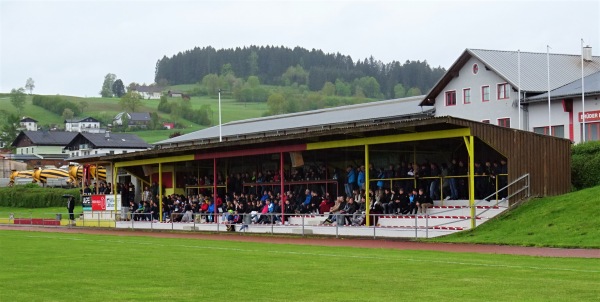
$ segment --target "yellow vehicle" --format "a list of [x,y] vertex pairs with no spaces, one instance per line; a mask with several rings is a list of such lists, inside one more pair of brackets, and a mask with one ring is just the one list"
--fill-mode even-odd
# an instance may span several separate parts
[[101,166],[96,167],[96,165],[87,165],[81,166],[71,165],[68,172],[69,182],[75,186],[79,186],[85,174],[85,179],[88,181],[92,179],[106,180],[106,169]]

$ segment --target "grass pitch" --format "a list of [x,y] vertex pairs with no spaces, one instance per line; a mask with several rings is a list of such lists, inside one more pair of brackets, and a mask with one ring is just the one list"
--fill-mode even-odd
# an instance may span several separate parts
[[600,259],[572,259],[462,253],[309,246],[184,239],[28,232],[16,231],[0,231],[0,301],[155,301],[159,300],[180,301],[206,301],[215,300],[238,301],[434,301],[594,301],[600,296]]

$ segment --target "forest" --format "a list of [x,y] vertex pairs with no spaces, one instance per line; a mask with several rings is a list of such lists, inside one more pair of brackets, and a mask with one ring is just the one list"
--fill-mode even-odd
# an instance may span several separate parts
[[446,71],[441,67],[432,68],[426,61],[412,61],[384,63],[372,57],[355,61],[349,56],[338,53],[325,53],[321,50],[314,49],[310,50],[301,47],[289,48],[281,46],[255,46],[219,49],[208,46],[194,48],[169,57],[165,56],[156,62],[155,81],[158,85],[172,85],[201,83],[209,75],[224,75],[229,74],[242,79],[254,77],[263,85],[287,86],[294,85],[305,87],[308,91],[321,91],[332,85],[340,88],[333,94],[342,96],[363,95],[368,98],[384,99],[423,94],[431,88]]

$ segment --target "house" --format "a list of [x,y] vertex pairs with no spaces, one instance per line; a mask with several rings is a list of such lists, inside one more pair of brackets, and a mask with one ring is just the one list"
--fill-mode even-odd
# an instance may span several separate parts
[[142,98],[147,99],[159,99],[162,95],[162,90],[160,87],[152,86],[137,86],[135,89],[140,95]]
[[175,128],[175,124],[172,122],[163,122],[163,127],[164,129],[168,129],[170,130]]
[[183,92],[177,91],[175,91],[169,90],[168,93],[167,93],[169,97],[182,97],[184,95]]
[[100,121],[94,118],[90,117],[86,117],[84,118],[68,119],[64,121],[65,125],[65,131],[70,132],[79,132],[100,133],[104,133],[107,129],[100,128]]
[[[549,134],[548,127],[551,122],[552,135],[570,139],[575,142],[582,141],[583,121],[574,121],[573,114],[582,115],[583,104],[581,100],[581,84],[582,68],[582,55],[554,54],[476,49],[466,49],[428,93],[419,105],[426,107],[434,107],[436,116],[451,116],[513,128]],[[591,89],[586,88],[587,97],[585,107],[586,113],[600,111],[600,104],[596,101],[599,95],[592,90],[597,87],[592,84],[600,69],[600,57],[591,55],[591,51],[584,48],[583,73]],[[598,132],[588,131],[587,140],[600,140]],[[543,95],[548,92],[550,86],[551,101],[549,107],[547,97]],[[548,64],[550,68],[550,82],[548,86]],[[592,131],[596,125],[586,123]],[[553,95],[553,91],[564,95]],[[594,123],[599,121],[589,120]]]
[[24,118],[20,120],[20,128],[24,129],[28,131],[37,131],[38,129],[38,121],[32,118],[28,117],[22,117]]
[[68,152],[70,157],[77,157],[93,155],[112,154],[119,154],[147,150],[151,148],[151,146],[136,135],[135,134],[117,133],[112,133],[108,132],[104,133],[87,133],[78,133],[64,148],[65,152]]
[[30,166],[50,165],[60,166],[64,164],[65,160],[68,156],[63,149],[76,135],[76,132],[57,131],[21,131],[11,145],[16,148],[16,153],[13,159],[28,163]]
[[151,118],[150,113],[146,112],[140,112],[132,113],[122,112],[117,114],[114,119],[113,124],[121,126],[123,123],[123,115],[127,115],[128,124],[130,127],[143,128],[147,128],[150,123],[152,119]]

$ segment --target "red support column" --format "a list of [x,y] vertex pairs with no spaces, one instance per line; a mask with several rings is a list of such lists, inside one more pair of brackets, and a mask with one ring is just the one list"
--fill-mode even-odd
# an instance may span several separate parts
[[214,219],[213,219],[215,223],[218,223],[217,196],[218,196],[217,187],[217,162],[216,158],[217,157],[213,158],[213,199]]
[[280,151],[280,184],[281,200],[280,207],[281,205],[282,215],[281,222],[283,226],[285,221],[285,219],[284,221],[285,209],[285,205],[286,195],[284,191],[284,153]]

